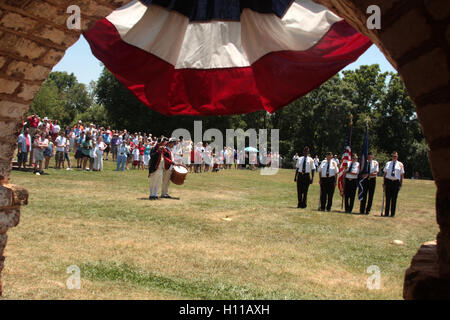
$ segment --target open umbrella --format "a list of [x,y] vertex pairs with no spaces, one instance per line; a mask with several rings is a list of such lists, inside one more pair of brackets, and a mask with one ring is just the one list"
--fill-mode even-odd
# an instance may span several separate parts
[[253,147],[248,147],[244,149],[246,152],[254,152],[258,153],[259,152],[258,149],[257,149]]
[[129,89],[144,103],[151,108],[166,115],[219,115],[248,113],[264,109],[272,113],[317,87],[360,56],[371,44],[370,40],[359,33],[339,17],[324,7],[308,0],[134,0],[97,22],[93,28],[84,33],[94,55]]

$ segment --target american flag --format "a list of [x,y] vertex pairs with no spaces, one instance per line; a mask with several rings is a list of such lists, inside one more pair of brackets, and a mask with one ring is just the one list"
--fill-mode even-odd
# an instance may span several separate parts
[[347,167],[348,167],[348,163],[351,162],[351,124],[348,131],[347,139],[344,152],[342,156],[341,165],[340,170],[338,176],[338,186],[340,193],[340,194],[343,198],[344,194],[344,186],[343,181]]

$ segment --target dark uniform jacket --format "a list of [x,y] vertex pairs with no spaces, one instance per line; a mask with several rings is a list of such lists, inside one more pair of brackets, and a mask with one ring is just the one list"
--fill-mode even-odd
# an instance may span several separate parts
[[160,163],[161,159],[161,157],[164,157],[164,170],[168,170],[171,165],[173,164],[172,157],[171,153],[169,149],[165,147],[161,150],[157,147],[153,147],[150,152],[149,170],[149,174],[151,174],[156,171]]

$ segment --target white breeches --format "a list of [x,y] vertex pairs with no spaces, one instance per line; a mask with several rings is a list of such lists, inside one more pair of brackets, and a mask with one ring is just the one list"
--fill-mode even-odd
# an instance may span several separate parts
[[159,188],[160,188],[162,181],[163,175],[163,171],[162,169],[158,169],[150,175],[150,196],[155,197],[157,196]]
[[162,185],[161,196],[168,195],[168,190],[170,182],[170,178],[172,173],[173,167],[172,169],[166,170],[164,170],[162,181]]

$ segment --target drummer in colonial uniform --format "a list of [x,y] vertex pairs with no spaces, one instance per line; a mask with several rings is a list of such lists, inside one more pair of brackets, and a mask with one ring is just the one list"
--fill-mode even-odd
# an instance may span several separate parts
[[154,200],[158,199],[158,191],[162,183],[163,174],[164,168],[165,163],[163,153],[163,140],[159,138],[155,146],[151,150],[150,154],[149,169],[149,174],[148,176],[150,180],[150,194],[149,199]]
[[168,190],[173,169],[174,161],[174,159],[173,148],[177,141],[177,139],[173,138],[171,138],[163,149],[163,155],[165,164],[164,167],[164,171],[162,181],[161,199],[162,198],[173,198],[168,194]]

